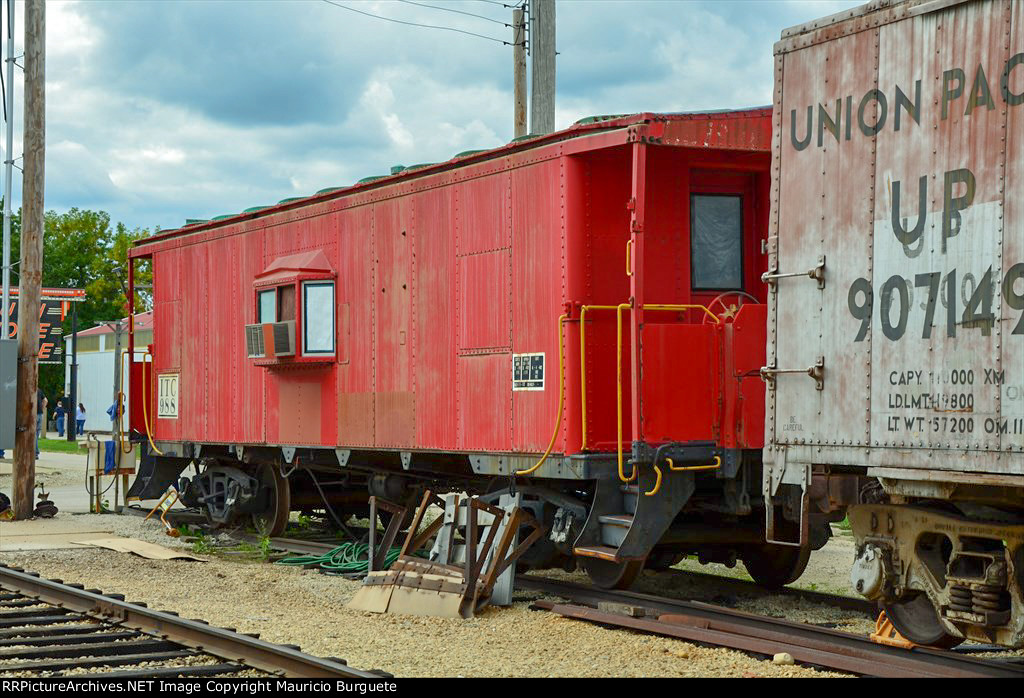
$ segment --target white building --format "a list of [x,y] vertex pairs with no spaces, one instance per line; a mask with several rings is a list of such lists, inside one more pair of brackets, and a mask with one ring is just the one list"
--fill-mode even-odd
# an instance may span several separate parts
[[[100,325],[77,333],[78,401],[84,405],[86,412],[85,431],[111,432],[112,423],[106,411],[114,403],[116,337],[112,325]],[[134,322],[134,353],[136,361],[142,361],[147,348],[153,341],[153,322],[152,311],[135,315]],[[72,334],[65,336],[65,395],[70,396],[71,378]],[[127,384],[128,364],[128,323],[126,317],[121,323],[123,329],[121,333],[122,353],[121,362],[124,374],[123,382]],[[128,429],[127,420],[128,398],[126,389],[124,399],[125,409],[124,428]],[[69,409],[69,414],[74,415],[74,409]]]

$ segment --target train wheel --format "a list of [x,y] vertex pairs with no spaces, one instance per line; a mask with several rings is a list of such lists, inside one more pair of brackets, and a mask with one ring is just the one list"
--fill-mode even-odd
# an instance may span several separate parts
[[883,605],[886,615],[901,635],[915,644],[945,649],[949,649],[963,643],[963,638],[948,634],[939,620],[938,612],[925,593],[919,593],[898,602]]
[[781,587],[798,579],[807,567],[811,550],[809,546],[799,547],[767,544],[746,549],[742,554],[741,558],[748,572],[755,582],[761,586],[772,588]]
[[267,508],[261,513],[251,515],[252,524],[260,536],[276,537],[284,532],[289,520],[290,510],[290,489],[288,480],[280,474],[279,468],[271,465],[262,465],[258,473],[261,487],[267,487],[269,491]]
[[644,566],[644,560],[632,560],[616,562],[590,557],[582,557],[583,568],[594,585],[603,589],[629,589]]

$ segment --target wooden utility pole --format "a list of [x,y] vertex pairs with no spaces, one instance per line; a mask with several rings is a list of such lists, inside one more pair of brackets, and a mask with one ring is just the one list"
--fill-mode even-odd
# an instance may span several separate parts
[[39,319],[43,255],[44,205],[45,103],[45,0],[26,0],[25,18],[24,121],[23,151],[24,161],[23,188],[23,207],[19,280],[19,302],[17,420],[14,455],[14,519],[29,519],[34,511],[35,449],[38,377]]
[[531,44],[531,99],[530,132],[536,134],[551,133],[555,128],[556,53],[555,46],[555,0],[530,0],[531,20],[530,40]]
[[521,8],[513,11],[513,50],[514,72],[514,137],[518,138],[528,134],[527,117],[526,51],[525,42],[526,36],[524,18],[524,12]]

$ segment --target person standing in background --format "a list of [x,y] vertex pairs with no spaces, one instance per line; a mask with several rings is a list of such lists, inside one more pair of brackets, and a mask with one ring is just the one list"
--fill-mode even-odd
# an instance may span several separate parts
[[58,400],[55,413],[56,426],[59,438],[64,438],[64,433],[65,421],[66,415],[62,400]]
[[41,389],[37,389],[37,418],[36,441],[36,458],[38,459],[40,454],[39,447],[39,442],[40,438],[45,438],[46,420],[48,400]]
[[84,426],[86,419],[86,411],[83,403],[79,402],[76,414],[77,435],[82,437],[84,430]]

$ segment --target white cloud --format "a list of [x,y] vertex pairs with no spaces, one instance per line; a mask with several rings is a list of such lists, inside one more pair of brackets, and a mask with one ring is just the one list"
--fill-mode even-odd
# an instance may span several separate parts
[[[387,172],[390,165],[442,161],[463,150],[496,147],[512,136],[511,49],[499,43],[510,38],[509,11],[491,3],[437,0],[434,4],[490,16],[496,23],[405,3],[348,1],[362,11],[409,21],[453,27],[486,35],[499,41],[388,23],[312,0],[262,3],[157,1],[127,2],[48,2],[47,124],[48,128],[47,207],[63,211],[73,206],[103,209],[130,226],[176,228],[185,218],[215,216]],[[590,114],[737,107],[769,103],[771,94],[771,47],[783,28],[850,7],[853,2],[636,2],[559,0],[558,8],[559,64],[556,126],[563,127]],[[21,122],[20,88],[14,117]],[[22,5],[18,4],[18,29],[23,28]]]

